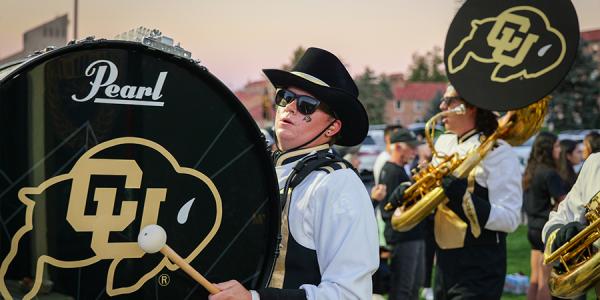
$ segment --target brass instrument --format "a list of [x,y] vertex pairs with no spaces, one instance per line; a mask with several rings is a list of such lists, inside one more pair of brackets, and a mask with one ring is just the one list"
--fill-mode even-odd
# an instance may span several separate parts
[[583,294],[600,280],[600,256],[597,249],[594,244],[600,237],[600,208],[599,201],[600,195],[597,193],[585,207],[586,211],[585,216],[589,225],[570,240],[555,251],[545,257],[544,264],[548,264],[557,261],[563,269],[559,270],[553,267],[549,280],[549,286],[552,295],[563,298],[573,298]]
[[[435,121],[445,115],[444,112],[436,115],[426,123],[426,138],[433,155],[439,158],[441,162],[436,166],[427,166],[413,176],[414,183],[405,192],[401,203],[397,208],[391,219],[392,227],[398,231],[407,231],[411,229],[433,212],[436,207],[447,199],[441,186],[441,181],[444,176],[450,174],[463,179],[485,156],[491,150],[498,139],[502,139],[513,145],[518,145],[524,142],[539,130],[542,125],[547,109],[550,97],[548,96],[522,109],[507,112],[500,120],[497,130],[483,141],[478,148],[472,150],[463,157],[459,157],[458,153],[443,156],[436,152],[434,147],[430,128],[435,128]],[[395,209],[389,202],[384,209],[389,210]]]

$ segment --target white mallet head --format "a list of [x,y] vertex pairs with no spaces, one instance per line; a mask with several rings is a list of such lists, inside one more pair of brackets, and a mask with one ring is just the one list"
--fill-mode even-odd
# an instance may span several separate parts
[[165,246],[167,237],[165,230],[161,226],[152,224],[145,227],[141,230],[138,236],[138,244],[142,250],[149,254],[155,253],[161,250]]

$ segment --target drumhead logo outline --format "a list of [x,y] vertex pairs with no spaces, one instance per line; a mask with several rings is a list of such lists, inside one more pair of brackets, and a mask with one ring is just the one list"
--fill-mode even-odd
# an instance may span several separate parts
[[[497,64],[489,78],[495,82],[504,83],[514,79],[521,78],[529,79],[538,77],[549,72],[561,64],[564,58],[566,51],[566,42],[563,34],[551,25],[546,15],[540,10],[534,7],[526,6],[517,6],[505,10],[496,17],[491,17],[472,21],[470,34],[461,40],[460,44],[448,55],[448,72],[453,75],[464,69],[472,59],[484,64],[493,63]],[[515,67],[521,64],[535,43],[539,41],[539,35],[529,32],[531,25],[530,19],[524,16],[515,13],[521,11],[526,11],[534,13],[542,19],[546,29],[557,37],[560,43],[560,53],[554,62],[541,70],[535,72],[529,73],[526,68],[515,73],[504,76],[498,74],[501,69],[506,66],[511,67]],[[472,40],[480,26],[489,22],[495,22],[487,37],[486,43],[489,47],[494,49],[492,53],[491,57],[483,57],[470,50],[460,63],[455,63],[455,56],[462,50],[466,43]],[[538,51],[538,56],[542,57],[550,47],[555,45],[550,44],[542,46]],[[525,38],[515,36],[515,29],[505,25],[508,24],[518,27],[518,32],[525,34]],[[516,50],[515,56],[509,56],[504,53],[508,52],[512,52]]]
[[[180,268],[165,257],[150,271],[144,274],[133,286],[114,288],[113,283],[116,268],[121,260],[129,258],[142,258],[146,253],[134,242],[108,242],[110,232],[122,231],[136,219],[137,201],[123,200],[119,215],[113,215],[116,193],[116,188],[94,188],[94,199],[97,203],[96,215],[84,215],[85,205],[91,175],[108,175],[125,176],[125,188],[139,188],[143,173],[135,160],[119,159],[99,159],[90,157],[101,151],[122,144],[134,144],[148,147],[160,153],[171,165],[178,174],[191,175],[206,184],[213,196],[216,208],[215,222],[208,234],[185,259],[189,263],[202,251],[215,235],[220,226],[222,218],[222,203],[220,195],[214,183],[205,175],[197,170],[180,166],[174,157],[161,145],[146,139],[134,137],[123,137],[101,143],[84,153],[75,164],[70,172],[48,179],[37,187],[24,187],[19,190],[18,199],[26,205],[25,224],[12,237],[10,250],[0,266],[0,294],[6,299],[13,299],[5,283],[5,275],[18,250],[19,241],[25,234],[33,229],[33,214],[35,203],[29,196],[42,194],[47,188],[66,180],[73,180],[67,211],[67,220],[77,232],[92,232],[92,241],[90,246],[96,255],[85,259],[69,261],[59,260],[47,255],[42,255],[37,259],[34,286],[22,299],[30,299],[36,296],[41,286],[45,263],[61,268],[79,268],[93,264],[103,259],[112,259],[107,275],[106,293],[111,296],[131,293],[137,291],[144,283],[153,278],[165,267],[172,271]],[[166,198],[167,188],[147,188],[142,214],[140,228],[158,221],[160,205]]]

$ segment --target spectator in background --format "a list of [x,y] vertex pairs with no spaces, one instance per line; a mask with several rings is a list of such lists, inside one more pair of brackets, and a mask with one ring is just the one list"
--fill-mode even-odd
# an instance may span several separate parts
[[583,153],[583,159],[587,159],[592,153],[600,152],[600,135],[597,131],[592,131],[586,135],[583,142],[584,146]]
[[360,159],[358,155],[358,149],[357,147],[356,151],[351,151],[345,154],[343,157],[346,161],[350,162],[353,167],[357,170],[359,169],[360,163]]
[[384,165],[390,158],[390,152],[391,154],[390,145],[390,134],[394,131],[403,127],[400,125],[387,125],[384,131],[385,150],[380,153],[376,159],[374,163],[373,169],[374,181],[376,185],[379,183],[380,173]]
[[403,166],[413,160],[419,143],[413,132],[405,129],[397,129],[391,134],[390,139],[391,156],[382,169],[379,182],[387,187],[388,195],[380,209],[385,225],[384,233],[387,244],[392,247],[392,253],[390,266],[391,276],[391,282],[389,296],[389,300],[408,299],[419,299],[419,290],[423,283],[424,273],[424,232],[422,223],[407,232],[394,231],[391,225],[391,218],[394,211],[387,211],[383,209],[386,203],[392,201],[396,203],[397,199],[392,199],[395,197],[393,191],[402,185],[410,185],[410,177],[406,172]]
[[560,176],[566,185],[567,191],[573,186],[577,178],[577,175],[574,167],[580,164],[583,159],[582,154],[582,150],[578,147],[578,143],[572,140],[567,139],[559,142],[560,147],[560,151],[557,162],[557,166],[558,172]]
[[548,132],[540,132],[534,141],[523,177],[524,205],[528,218],[528,239],[531,245],[531,256],[530,260],[531,272],[530,285],[527,294],[528,300],[541,299],[551,299],[548,283],[551,267],[543,265],[543,255],[544,247],[541,234],[544,225],[547,221],[551,210],[563,199],[567,192],[565,185],[557,171],[555,157],[559,157],[560,147],[556,135]]

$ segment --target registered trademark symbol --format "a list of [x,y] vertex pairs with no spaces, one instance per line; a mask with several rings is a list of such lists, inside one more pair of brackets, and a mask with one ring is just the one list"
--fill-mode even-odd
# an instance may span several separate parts
[[162,274],[157,277],[158,284],[161,286],[165,286],[169,285],[170,281],[170,276],[167,274]]

